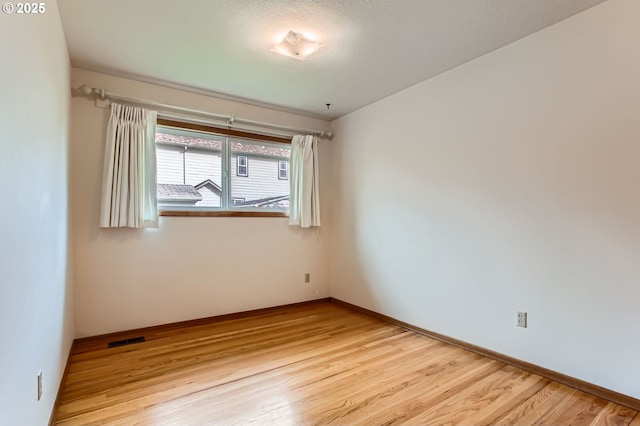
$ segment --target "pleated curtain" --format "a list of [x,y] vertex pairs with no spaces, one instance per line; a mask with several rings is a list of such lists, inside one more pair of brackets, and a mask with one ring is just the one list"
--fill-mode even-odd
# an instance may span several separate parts
[[317,227],[321,226],[320,215],[319,181],[317,137],[309,135],[305,136],[301,135],[297,135],[293,137],[292,142],[290,162],[291,166],[290,183],[290,201],[289,224],[299,226],[303,228],[313,227]]
[[156,189],[155,127],[158,113],[146,109],[112,103],[106,138],[100,219],[100,227],[107,228],[125,227],[136,228],[153,228],[158,226],[158,214]]

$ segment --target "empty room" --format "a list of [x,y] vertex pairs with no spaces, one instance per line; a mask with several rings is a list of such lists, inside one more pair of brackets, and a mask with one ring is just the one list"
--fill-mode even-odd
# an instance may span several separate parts
[[640,2],[635,0],[51,0],[24,4],[8,0],[0,12],[0,176],[4,205],[0,214],[0,426],[133,425],[640,425],[640,166]]

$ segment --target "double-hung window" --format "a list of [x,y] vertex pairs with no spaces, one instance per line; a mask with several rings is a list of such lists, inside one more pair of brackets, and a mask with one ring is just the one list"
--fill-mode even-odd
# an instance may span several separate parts
[[287,160],[279,160],[278,165],[278,177],[279,179],[283,179],[285,180],[289,178],[289,161]]
[[286,139],[159,119],[156,132],[157,196],[161,215],[210,215],[245,215],[265,215],[284,216],[289,212],[289,184],[288,180],[289,161],[291,146]]
[[236,174],[237,176],[248,177],[248,157],[243,155],[237,155],[236,158]]

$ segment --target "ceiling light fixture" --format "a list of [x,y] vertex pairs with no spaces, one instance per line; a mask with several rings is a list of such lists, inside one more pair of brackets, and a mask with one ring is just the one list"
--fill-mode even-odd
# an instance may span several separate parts
[[310,39],[299,33],[293,31],[289,31],[282,41],[274,46],[271,51],[293,58],[300,60],[304,60],[309,56],[317,51],[322,45],[321,43]]

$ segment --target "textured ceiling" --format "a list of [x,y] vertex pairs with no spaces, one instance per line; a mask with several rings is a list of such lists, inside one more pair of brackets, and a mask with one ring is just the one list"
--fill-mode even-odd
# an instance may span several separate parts
[[[338,117],[491,51],[602,2],[604,0],[189,0],[58,0],[60,12],[73,66],[140,80],[201,90],[210,94],[329,119]],[[314,36],[325,45],[307,61],[298,61],[269,51],[278,38],[290,30]]]

